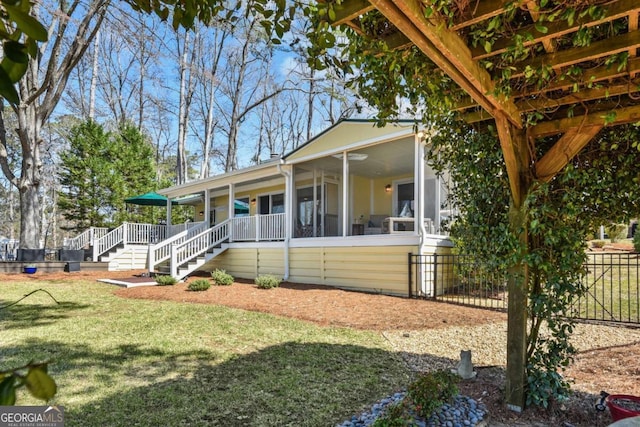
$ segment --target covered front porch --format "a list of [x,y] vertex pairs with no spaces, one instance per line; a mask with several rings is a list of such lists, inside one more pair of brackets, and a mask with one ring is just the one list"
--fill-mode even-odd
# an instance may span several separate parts
[[[409,123],[378,128],[370,122],[345,120],[282,158],[273,158],[251,167],[157,191],[167,198],[166,225],[129,224],[110,231],[94,230],[100,238],[90,237],[94,244],[94,259],[103,257],[102,252],[119,245],[140,250],[149,272],[162,272],[181,278],[198,269],[225,268],[247,278],[256,273],[269,273],[298,278],[304,283],[345,284],[357,280],[375,281],[391,270],[387,261],[392,252],[394,259],[405,259],[407,252],[429,253],[450,247],[446,227],[454,210],[446,206],[446,175],[438,177],[425,161],[425,141]],[[172,225],[172,200],[188,200],[194,208],[193,220],[184,224]],[[392,282],[404,283],[405,262],[400,269],[394,272]]]
[[[393,126],[391,130],[376,128],[370,123],[346,122],[329,130],[283,158],[271,159],[257,166],[159,191],[171,199],[188,196],[200,198],[195,210],[199,216],[194,220],[206,222],[211,227],[229,219],[229,242],[256,241],[273,241],[312,238],[358,238],[362,236],[404,234],[420,236],[445,236],[454,209],[446,205],[447,175],[440,177],[425,163],[425,143],[420,134],[415,133],[412,124]],[[170,204],[166,220],[170,223]]]

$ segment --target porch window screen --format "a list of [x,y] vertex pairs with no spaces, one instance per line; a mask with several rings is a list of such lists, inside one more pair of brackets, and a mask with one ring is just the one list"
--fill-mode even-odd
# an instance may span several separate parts
[[397,216],[402,217],[414,217],[414,184],[412,181],[411,183],[401,184],[398,185],[396,194],[397,200],[396,199],[397,212]]

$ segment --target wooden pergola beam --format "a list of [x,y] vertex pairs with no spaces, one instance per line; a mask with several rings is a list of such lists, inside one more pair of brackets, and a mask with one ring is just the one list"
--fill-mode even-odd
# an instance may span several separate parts
[[526,138],[523,130],[515,128],[504,116],[498,116],[495,121],[498,134],[509,179],[512,196],[515,206],[519,208],[524,201],[524,195],[529,184],[530,166],[531,162]]
[[397,32],[383,38],[384,43],[385,42],[389,49],[394,50],[403,49],[409,47],[413,45],[412,41],[404,34],[401,32]]
[[469,6],[474,8],[474,12],[471,17],[464,19],[461,22],[454,24],[451,28],[454,32],[499,15],[505,11],[505,6],[512,1],[510,0],[487,0],[473,4],[473,3]]
[[503,113],[517,128],[522,128],[520,113],[513,102],[504,98],[499,98],[494,95],[494,84],[489,73],[471,58],[469,49],[461,38],[454,32],[446,28],[440,18],[432,16],[428,20],[424,15],[422,3],[418,0],[408,0],[395,3],[390,0],[372,0],[372,4],[434,62],[439,67],[447,74],[481,106],[494,116]]
[[[512,93],[512,98],[516,99],[543,94],[549,92],[571,89],[576,84],[580,89],[589,85],[595,85],[600,82],[604,81],[608,81],[622,77],[633,76],[640,73],[640,58],[633,58],[628,61],[626,68],[620,70],[616,67],[602,66],[587,70],[583,75],[578,78],[573,79],[567,78],[560,80],[553,81],[548,85],[539,89],[516,91]],[[454,107],[454,111],[464,110],[470,108],[477,107],[477,104],[470,98],[464,98]]]
[[528,133],[530,137],[535,138],[560,134],[564,133],[573,128],[599,126],[607,125],[608,126],[618,125],[640,121],[640,105],[635,105],[631,106],[619,108],[610,111],[616,115],[609,118],[612,120],[607,123],[608,112],[598,112],[576,117],[565,118],[557,120],[543,122],[529,128]]
[[[640,21],[639,19],[640,15],[638,11],[634,11],[629,13],[628,20],[628,30],[629,32],[638,30]],[[632,57],[636,57],[637,55],[637,49],[631,49],[629,52],[629,56]]]
[[576,84],[581,88],[604,81],[609,81],[620,77],[631,76],[636,73],[640,72],[640,58],[633,58],[628,61],[626,67],[619,70],[617,66],[607,66],[605,65],[586,70],[583,75],[575,79],[566,78],[562,80],[557,80],[550,83],[550,84],[539,89],[529,90],[515,91],[512,95],[517,98],[536,95],[552,91],[565,90],[572,88]]
[[[526,2],[526,7],[530,15],[534,22],[538,22],[541,16],[540,9],[539,5],[537,0],[530,0]],[[549,53],[555,51],[555,45],[553,39],[549,38],[542,38],[541,42],[546,52]],[[524,38],[525,40],[529,39],[528,34],[525,34]],[[536,30],[535,26],[534,24],[533,29]]]
[[[537,30],[535,25],[531,25],[518,30],[513,37],[499,39],[493,44],[491,52],[487,52],[481,45],[471,49],[473,59],[477,60],[486,58],[506,52],[509,46],[513,46],[513,39],[518,36],[522,38],[525,47],[551,40],[577,31],[583,27],[589,27],[603,24],[635,13],[636,17],[640,10],[640,5],[637,0],[619,0],[607,5],[607,16],[601,19],[595,19],[586,14],[584,17],[578,17],[571,26],[566,20],[560,20],[549,22],[544,22],[543,26],[548,30],[544,33]],[[533,19],[536,20],[534,13],[531,13]]]
[[466,123],[471,124],[477,123],[490,120],[494,118],[484,110],[479,110],[474,112],[463,114],[462,118]]
[[535,167],[534,175],[537,180],[544,182],[548,182],[567,165],[570,160],[581,151],[592,138],[594,138],[603,127],[603,126],[578,127],[569,129],[553,146],[550,150],[546,152],[542,158],[536,162]]
[[[636,81],[607,87],[602,87],[584,90],[570,93],[565,96],[557,98],[545,98],[529,99],[518,102],[516,104],[520,111],[524,112],[550,110],[562,106],[602,99],[606,99],[621,95],[629,95],[640,92],[640,81]],[[474,112],[465,115],[465,119],[468,123],[472,123],[492,118],[480,112]],[[458,104],[453,111],[460,111],[475,106],[467,104]]]
[[339,25],[344,24],[366,13],[375,8],[366,0],[349,0],[335,6],[335,19],[330,23],[333,25]]
[[532,59],[518,63],[516,67],[517,71],[513,73],[512,78],[523,76],[526,66],[537,69],[543,66],[549,66],[554,68],[571,66],[583,62],[594,60],[626,51],[630,49],[640,47],[640,32],[636,31],[629,33],[625,33],[592,43],[588,46],[580,47],[576,47],[569,50],[561,51],[532,58]]
[[[390,0],[372,0],[372,4],[400,31],[406,35],[417,48],[418,48],[476,101],[480,106],[488,111],[493,115],[498,113],[504,109],[495,97],[490,97],[486,95],[492,87],[487,87],[475,84],[469,80],[469,74],[463,69],[453,64],[445,53],[441,52],[404,13]],[[517,123],[518,127],[523,127],[519,114],[515,108],[515,104],[511,103],[512,106],[510,119]],[[420,12],[420,6],[417,1],[412,1],[413,6],[417,7]],[[424,15],[420,13],[421,20],[425,21]],[[490,81],[490,76],[485,73],[485,77]]]
[[614,96],[631,94],[640,91],[640,81],[628,82],[630,83],[598,88],[588,89],[569,94],[565,96],[557,98],[540,98],[529,100],[525,100],[521,101],[516,104],[522,112],[537,111],[554,108],[561,106],[600,99],[606,99]]

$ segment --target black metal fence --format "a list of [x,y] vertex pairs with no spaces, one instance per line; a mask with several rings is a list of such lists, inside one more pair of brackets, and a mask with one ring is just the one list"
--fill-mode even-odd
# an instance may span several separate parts
[[[508,299],[506,275],[496,273],[496,269],[492,269],[480,264],[470,256],[447,254],[437,254],[423,255],[409,254],[409,263],[408,276],[410,297],[432,298],[440,301],[489,309],[506,310]],[[585,291],[583,295],[572,308],[575,319],[640,324],[640,258],[639,254],[615,253],[595,253],[588,256],[582,281]]]

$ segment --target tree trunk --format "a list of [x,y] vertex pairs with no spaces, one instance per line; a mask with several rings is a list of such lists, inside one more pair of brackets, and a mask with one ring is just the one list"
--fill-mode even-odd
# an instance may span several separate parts
[[[41,150],[44,143],[41,137],[41,128],[46,123],[60,99],[73,69],[83,56],[96,34],[105,16],[109,0],[95,0],[70,29],[69,24],[73,19],[63,19],[68,10],[59,10],[51,26],[50,35],[55,34],[48,42],[41,45],[39,54],[29,60],[25,74],[19,83],[20,104],[14,107],[18,120],[17,133],[20,141],[22,160],[20,177],[16,178],[8,169],[7,159],[0,155],[0,165],[3,171],[20,193],[21,222],[20,227],[20,249],[40,249],[41,225],[40,211],[41,203],[40,195],[42,172]],[[69,11],[76,11],[77,2],[67,6]],[[33,14],[38,19],[38,10],[34,7]],[[45,57],[49,58],[47,65],[41,62]],[[48,57],[42,53],[46,48],[49,52]],[[75,32],[67,35],[67,30]]]
[[[187,85],[188,71],[187,62],[187,54],[189,42],[189,34],[185,30],[183,49],[180,61],[180,81],[179,106],[178,133],[177,154],[176,177],[178,185],[186,182],[187,167],[186,152],[187,122]],[[181,44],[178,36],[177,42],[178,46]]]
[[211,89],[208,102],[209,107],[205,124],[205,134],[202,157],[200,173],[200,179],[203,179],[209,176],[210,172],[210,153],[213,141],[214,128],[213,107],[215,100],[215,92],[214,88],[215,82],[213,78],[211,80]]
[[94,121],[95,115],[95,109],[96,89],[98,77],[98,63],[99,53],[100,33],[99,30],[96,34],[94,41],[94,46],[92,62],[92,73],[90,86],[89,101],[89,119]]
[[[309,81],[308,106],[306,132],[306,141],[309,141],[311,139],[312,131],[314,110],[315,88],[316,84],[315,77],[315,69],[311,68],[310,72]],[[329,101],[331,102],[331,98]]]
[[[23,157],[22,174],[19,187],[21,215],[20,240],[20,248],[27,249],[38,249],[41,247],[40,242],[40,229],[41,225],[40,208],[41,203],[40,196],[40,182],[41,166],[38,154]],[[39,148],[36,144],[34,151],[39,153]]]

